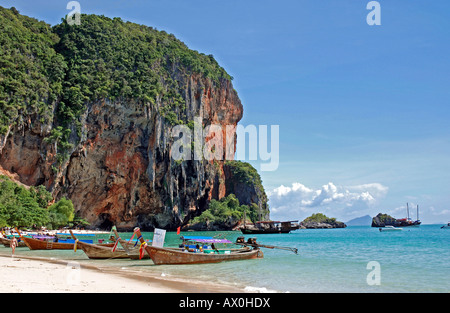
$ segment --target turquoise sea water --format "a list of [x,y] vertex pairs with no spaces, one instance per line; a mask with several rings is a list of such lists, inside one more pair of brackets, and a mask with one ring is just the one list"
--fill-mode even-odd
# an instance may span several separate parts
[[[348,227],[344,229],[299,230],[286,234],[254,235],[259,243],[269,245],[295,247],[299,249],[299,254],[281,250],[264,249],[264,258],[260,259],[199,265],[166,265],[154,266],[151,260],[89,260],[80,249],[75,253],[71,251],[31,251],[26,248],[18,248],[15,254],[70,260],[102,267],[113,267],[123,271],[142,272],[171,279],[176,278],[189,281],[194,279],[210,283],[216,283],[243,288],[249,291],[275,292],[450,292],[450,230],[439,229],[441,225],[422,225],[417,228],[406,228],[399,232],[379,232],[378,228],[364,227]],[[372,261],[378,262],[380,285],[368,285],[367,278],[374,268],[367,269],[367,264]],[[167,232],[165,246],[177,246],[180,236],[173,232]],[[241,232],[219,232],[233,242],[238,236],[242,236]],[[180,234],[216,236],[218,232],[205,232],[185,233]],[[144,238],[151,240],[153,233],[143,233]],[[121,233],[121,238],[131,238],[131,233]],[[7,253],[7,248],[1,247],[0,253]],[[97,235],[98,238],[107,238],[107,235]]]

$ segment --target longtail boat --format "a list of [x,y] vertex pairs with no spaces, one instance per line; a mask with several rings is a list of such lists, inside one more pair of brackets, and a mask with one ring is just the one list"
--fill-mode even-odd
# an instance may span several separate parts
[[[10,247],[11,243],[11,239],[4,237],[0,237],[0,244],[2,244],[6,247]],[[18,241],[17,247],[27,247],[26,243],[19,238]]]
[[[244,234],[283,234],[290,233],[291,231],[299,229],[298,220],[286,221],[258,221],[254,224],[246,225],[246,213],[244,210],[244,222],[241,228],[241,232]],[[260,218],[261,220],[261,214],[259,214]]]
[[136,245],[138,244],[130,241],[132,240],[127,241],[121,238],[117,231],[115,225],[112,229],[113,233],[114,232],[116,239],[116,246],[118,242],[126,252],[131,259],[148,259],[150,258],[148,254],[140,254],[139,249],[140,251],[140,245]]
[[[216,263],[226,261],[245,260],[250,259],[263,258],[263,252],[258,248],[251,249],[247,247],[239,249],[230,250],[226,253],[221,254],[214,251],[209,253],[201,252],[192,252],[188,249],[183,250],[175,248],[165,248],[147,245],[141,233],[139,228],[135,228],[135,233],[137,234],[142,246],[156,265],[167,264],[193,264]],[[217,243],[222,242],[232,243],[224,239],[215,239]]]
[[[34,238],[28,238],[23,236],[16,227],[16,231],[19,235],[22,240],[23,240],[30,250],[70,250],[74,249],[74,242],[55,242],[52,237],[47,238],[45,236],[40,239]],[[112,247],[115,244],[111,243],[101,244],[100,245]]]
[[129,258],[127,252],[123,249],[113,249],[114,247],[107,246],[88,243],[83,242],[78,240],[70,229],[70,233],[72,237],[76,242],[76,246],[74,246],[74,250],[76,247],[80,247],[90,259],[120,259]]
[[284,250],[294,252],[292,253],[298,254],[298,249],[294,247],[277,246],[269,245],[258,244],[256,241],[256,238],[249,238],[246,242],[244,237],[240,236],[242,237],[238,237],[235,244],[244,246],[244,247],[248,246],[261,248],[276,249]]

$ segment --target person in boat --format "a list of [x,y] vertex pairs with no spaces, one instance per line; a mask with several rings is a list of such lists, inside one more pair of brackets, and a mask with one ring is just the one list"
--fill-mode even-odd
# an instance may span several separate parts
[[211,247],[214,251],[214,253],[219,253],[219,252],[215,246],[213,242],[211,245]]
[[251,245],[252,247],[253,245],[253,250],[254,250],[258,249],[257,242],[256,243],[256,238],[248,238],[247,243]]

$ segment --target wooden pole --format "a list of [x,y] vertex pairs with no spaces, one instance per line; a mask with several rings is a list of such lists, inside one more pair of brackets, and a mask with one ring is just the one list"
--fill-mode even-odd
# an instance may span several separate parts
[[140,228],[138,227],[137,226],[134,230],[134,231],[138,237],[138,239],[141,243],[145,243],[145,240],[144,240],[140,231]]
[[69,230],[70,233],[72,238],[75,240],[77,240],[76,236],[73,234],[72,230]]
[[286,247],[267,245],[255,244],[247,243],[243,242],[245,243],[234,243],[238,245],[250,246],[258,248],[260,248],[277,249],[285,250],[293,252],[296,254],[298,254],[298,249],[296,248]]
[[141,242],[141,246],[139,250],[139,259],[142,259],[145,252],[140,249],[144,249],[147,253],[151,259],[151,255],[150,250],[147,246],[147,244],[144,238],[143,238],[139,227],[136,227],[134,230],[134,231],[138,237],[137,239]]

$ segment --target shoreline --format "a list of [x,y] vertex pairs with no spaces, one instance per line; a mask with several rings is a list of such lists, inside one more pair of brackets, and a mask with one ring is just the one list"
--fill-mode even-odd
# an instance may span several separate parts
[[0,256],[0,293],[42,293],[46,292],[55,293],[59,292],[64,293],[137,293],[226,293],[247,292],[236,287],[200,282],[184,281],[176,277],[160,278],[150,274],[141,272],[132,272],[112,267],[101,268],[69,260],[48,259],[41,257],[33,257],[16,255],[13,257],[1,251]]

